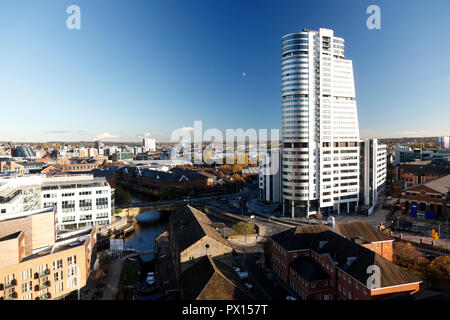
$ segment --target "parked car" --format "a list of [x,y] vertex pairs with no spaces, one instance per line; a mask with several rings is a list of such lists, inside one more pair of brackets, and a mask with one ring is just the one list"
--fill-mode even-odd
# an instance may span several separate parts
[[147,274],[146,281],[148,285],[152,285],[155,284],[155,279],[154,272],[150,272]]
[[291,296],[286,296],[286,300],[296,300],[296,298]]
[[251,289],[252,287],[252,285],[248,283],[246,283],[244,284],[247,289]]
[[248,277],[248,272],[239,272],[241,271],[237,272],[237,273],[241,280],[249,278]]

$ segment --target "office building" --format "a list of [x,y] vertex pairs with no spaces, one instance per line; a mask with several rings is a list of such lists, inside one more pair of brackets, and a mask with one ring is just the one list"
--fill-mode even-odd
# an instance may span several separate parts
[[377,139],[365,139],[360,142],[361,159],[360,162],[361,166],[360,171],[360,201],[367,214],[372,214],[377,207],[379,195],[385,191],[387,170],[386,147],[384,144],[379,144]]
[[143,141],[143,146],[144,152],[152,152],[156,151],[156,144],[155,139],[144,138]]
[[282,157],[282,181],[283,211],[285,216],[309,216],[319,212],[353,212],[357,210],[359,198],[359,133],[355,95],[352,61],[344,58],[344,39],[334,36],[333,30],[321,28],[317,31],[306,30],[282,36],[282,140],[283,144]]
[[78,175],[57,175],[53,176],[37,175],[6,177],[0,178],[0,217],[5,217],[11,214],[18,212],[55,207],[57,211],[57,226],[58,230],[76,229],[93,226],[104,225],[111,223],[111,218],[113,209],[112,190],[105,178],[99,177],[95,177],[89,174],[80,174]]
[[260,156],[259,163],[258,177],[259,187],[259,199],[266,202],[275,203],[282,203],[281,190],[281,154],[279,149],[270,149],[267,153]]
[[445,149],[449,149],[450,147],[450,136],[441,136],[443,137],[438,137],[438,144],[439,148]]

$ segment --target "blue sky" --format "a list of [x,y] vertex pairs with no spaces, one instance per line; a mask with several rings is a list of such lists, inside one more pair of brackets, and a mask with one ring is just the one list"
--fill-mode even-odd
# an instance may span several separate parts
[[[384,137],[450,135],[450,18],[450,2],[445,0],[423,1],[352,1],[177,0],[135,0],[131,1],[81,0],[1,0],[0,5],[0,141],[92,140],[101,136],[104,140],[125,141],[138,140],[146,134],[160,140],[167,140],[173,130],[183,127],[192,127],[195,120],[203,120],[203,128],[245,128],[281,128],[281,74],[280,39],[282,35],[304,29],[333,28],[336,35],[346,39],[346,58],[353,59],[360,130],[362,137]],[[381,7],[381,30],[369,30],[366,26],[366,9],[372,3]],[[81,8],[81,30],[66,29],[67,8],[72,3]]]

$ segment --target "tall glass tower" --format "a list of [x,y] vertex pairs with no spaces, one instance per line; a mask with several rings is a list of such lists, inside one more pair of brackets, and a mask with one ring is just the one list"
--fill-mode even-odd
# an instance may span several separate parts
[[314,215],[318,212],[327,213],[348,212],[357,210],[359,198],[359,132],[355,94],[352,61],[344,59],[344,39],[334,36],[333,30],[321,28],[317,31],[305,30],[288,34],[282,37],[282,137],[283,142],[282,157],[282,190],[284,215],[294,217]]

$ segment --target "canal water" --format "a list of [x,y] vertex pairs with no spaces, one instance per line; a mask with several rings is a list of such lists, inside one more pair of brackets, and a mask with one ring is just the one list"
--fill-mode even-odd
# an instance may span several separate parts
[[[124,239],[124,248],[133,248],[139,251],[155,251],[155,238],[165,230],[167,225],[168,220],[167,218],[169,214],[167,211],[152,210],[150,211],[143,212],[136,217],[136,223],[134,231]],[[154,254],[148,254],[146,255],[141,255],[137,260],[139,264],[140,274],[140,288],[147,288],[146,279],[147,272],[154,271]],[[132,194],[132,204],[147,202],[149,201],[145,197],[138,194]],[[156,295],[151,295],[137,296],[137,300],[152,300],[157,299]]]

